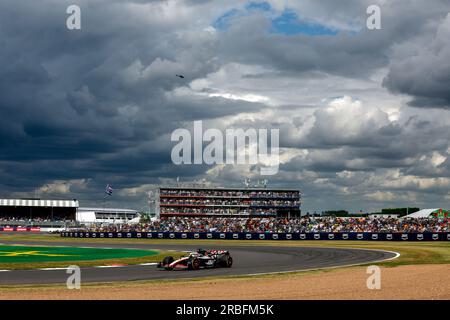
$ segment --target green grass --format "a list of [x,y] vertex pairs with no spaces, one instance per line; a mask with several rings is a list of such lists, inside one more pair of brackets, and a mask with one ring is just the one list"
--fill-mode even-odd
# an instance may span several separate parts
[[180,253],[169,251],[160,251],[158,254],[151,256],[135,258],[106,259],[102,260],[81,261],[77,260],[61,262],[46,262],[24,263],[0,263],[0,269],[11,270],[24,270],[41,268],[67,267],[70,265],[75,265],[81,267],[88,267],[106,265],[121,264],[128,265],[144,263],[149,263],[158,262],[162,260],[165,256],[172,256],[175,258],[182,256],[185,253]]
[[176,258],[185,254],[181,252],[171,251],[112,248],[82,248],[70,246],[54,246],[50,247],[44,246],[26,245],[0,245],[0,269],[17,270],[23,270],[41,268],[66,267],[70,265],[76,265],[82,267],[117,264],[131,264],[159,262],[166,256],[170,255]]
[[158,251],[152,250],[125,249],[119,248],[85,248],[66,246],[38,246],[4,245],[0,245],[0,264],[7,263],[20,263],[51,262],[80,261],[103,260],[111,260],[125,258],[138,258],[146,256],[152,256],[158,254]]

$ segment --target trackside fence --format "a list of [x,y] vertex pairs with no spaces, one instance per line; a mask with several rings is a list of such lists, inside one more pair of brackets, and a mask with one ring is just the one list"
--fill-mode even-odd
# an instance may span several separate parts
[[353,232],[345,233],[241,233],[223,232],[225,233],[215,232],[75,232],[72,231],[68,232],[61,232],[61,237],[88,238],[130,238],[163,239],[215,239],[238,240],[357,240],[380,241],[450,241],[450,233],[447,232],[443,233],[360,233]]

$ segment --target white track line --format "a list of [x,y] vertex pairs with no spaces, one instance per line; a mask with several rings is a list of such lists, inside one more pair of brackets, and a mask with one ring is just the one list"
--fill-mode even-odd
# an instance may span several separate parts
[[[393,251],[384,250],[378,249],[354,248],[350,248],[348,249],[365,250],[371,251],[388,252],[393,254],[396,256],[389,258],[376,260],[358,263],[345,265],[332,266],[328,267],[316,268],[304,269],[288,271],[271,272],[261,273],[245,274],[231,275],[234,276],[256,276],[260,275],[281,274],[287,273],[304,272],[318,270],[330,269],[343,268],[368,264],[383,262],[393,260],[400,257],[400,253]],[[132,265],[122,265],[120,266],[97,266],[93,268],[116,268],[134,266]],[[153,266],[158,264],[156,263],[143,263],[136,265],[147,266]],[[196,280],[198,278],[191,278]],[[183,278],[186,279],[190,279],[190,278]]]
[[[154,266],[158,264],[159,263],[154,262],[150,263],[133,264],[129,265],[105,265],[99,266],[85,267],[88,268],[119,268],[137,266],[137,265],[144,266]],[[35,270],[44,271],[51,271],[66,270],[69,268],[67,267],[55,267],[51,268],[43,268],[31,269],[17,270],[20,271],[31,271]],[[0,269],[0,272],[17,271],[13,269],[9,270],[6,270],[8,269],[3,270]]]
[[154,266],[158,264],[158,263],[155,262],[152,262],[148,263],[133,264],[127,265],[114,265],[98,266],[94,266],[94,268],[117,268],[126,267],[130,267],[138,265],[143,266]]
[[117,268],[126,267],[130,265],[105,265],[103,266],[94,266],[94,268]]
[[393,260],[399,257],[400,257],[400,253],[393,251],[384,250],[378,249],[348,248],[351,249],[363,250],[374,251],[387,252],[395,254],[395,256],[390,258],[377,260],[358,263],[352,264],[335,266],[316,268],[305,269],[288,271],[270,272],[264,273],[244,274],[241,276],[255,276],[262,275],[279,274],[290,273],[303,272],[319,270],[332,269],[343,268],[363,265],[368,264],[383,262]]

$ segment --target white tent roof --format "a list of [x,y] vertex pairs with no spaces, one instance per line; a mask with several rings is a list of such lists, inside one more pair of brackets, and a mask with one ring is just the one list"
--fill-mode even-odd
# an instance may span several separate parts
[[430,216],[431,214],[432,213],[440,209],[438,208],[434,209],[423,209],[419,211],[413,213],[405,216],[402,218],[426,218]]
[[99,208],[83,207],[79,207],[78,210],[78,212],[92,212],[90,211],[97,213],[108,213],[115,214],[113,213],[124,214],[128,213],[132,214],[135,213],[133,214],[139,213],[135,210],[130,209],[114,208]]
[[26,207],[52,207],[56,208],[59,207],[78,208],[80,203],[76,200],[57,200],[35,199],[0,199],[0,206]]

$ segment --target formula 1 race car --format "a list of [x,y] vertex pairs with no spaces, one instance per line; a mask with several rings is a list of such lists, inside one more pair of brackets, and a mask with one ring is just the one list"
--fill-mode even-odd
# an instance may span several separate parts
[[197,270],[201,268],[211,268],[224,267],[229,268],[233,265],[233,260],[230,255],[229,251],[223,250],[208,250],[198,249],[197,251],[191,252],[186,256],[181,257],[177,260],[170,256],[164,258],[162,262],[158,263],[157,268],[163,268],[166,270],[182,269],[193,270]]

